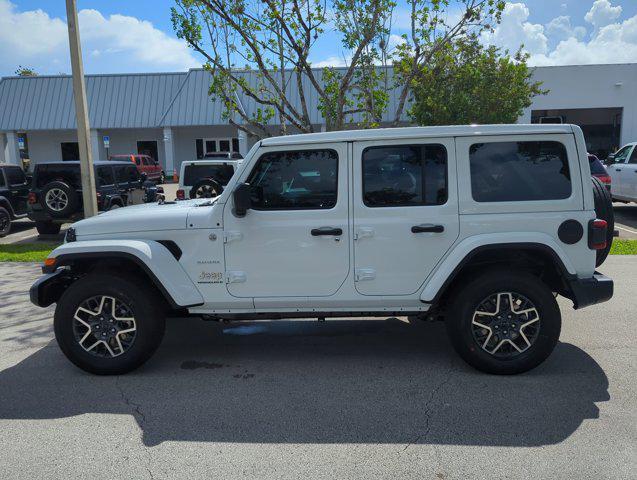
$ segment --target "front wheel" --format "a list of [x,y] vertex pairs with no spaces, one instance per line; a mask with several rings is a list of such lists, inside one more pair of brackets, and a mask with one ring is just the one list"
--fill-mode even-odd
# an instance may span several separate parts
[[559,338],[561,327],[561,315],[556,301],[550,289],[536,277],[526,272],[514,272],[503,270],[496,270],[476,278],[455,293],[450,299],[452,303],[446,323],[450,341],[457,352],[468,364],[481,371],[493,374],[517,374],[533,369],[545,360],[552,352]]
[[10,232],[11,226],[11,217],[8,211],[4,208],[0,206],[0,237],[4,237]]
[[38,221],[36,224],[36,229],[40,235],[55,235],[59,234],[61,228],[61,224],[57,223],[49,222],[42,222]]
[[57,303],[54,320],[55,337],[62,351],[70,361],[83,370],[94,374],[107,375],[124,374],[137,368],[149,359],[161,343],[165,328],[165,316],[160,306],[162,302],[157,297],[157,293],[139,281],[135,282],[116,275],[92,273],[80,278],[67,289]]

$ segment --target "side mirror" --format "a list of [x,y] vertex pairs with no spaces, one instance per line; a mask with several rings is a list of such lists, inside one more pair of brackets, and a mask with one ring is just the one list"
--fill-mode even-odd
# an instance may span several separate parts
[[241,183],[233,192],[234,210],[234,214],[238,217],[244,217],[252,205],[251,196],[251,188],[250,184],[246,183]]
[[164,194],[164,190],[163,187],[157,187],[156,189],[158,194]]
[[143,183],[147,181],[148,176],[146,172],[141,172],[140,175],[140,182]]
[[614,163],[615,159],[615,154],[609,154],[606,159],[604,163],[608,165],[612,165]]

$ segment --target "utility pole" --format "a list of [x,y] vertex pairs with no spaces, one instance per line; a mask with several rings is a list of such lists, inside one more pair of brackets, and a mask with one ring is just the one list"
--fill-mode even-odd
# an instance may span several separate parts
[[92,152],[90,144],[90,130],[82,59],[76,0],[66,0],[67,19],[68,27],[75,107],[76,111],[77,131],[80,162],[83,203],[85,219],[97,214],[96,190],[93,165]]

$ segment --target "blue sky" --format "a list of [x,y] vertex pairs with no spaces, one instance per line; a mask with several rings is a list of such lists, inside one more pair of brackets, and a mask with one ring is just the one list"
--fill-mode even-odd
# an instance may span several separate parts
[[[637,62],[637,0],[520,0],[509,2],[501,24],[494,34],[484,36],[483,41],[512,49],[524,43],[534,65],[557,65],[561,64]],[[170,20],[170,8],[174,0],[78,0],[86,73],[101,73],[163,71],[180,71],[199,66],[201,61],[175,37]],[[69,73],[69,64],[64,2],[60,0],[0,0],[0,75],[12,75],[19,65],[29,66],[42,74]],[[342,51],[335,41],[319,42],[311,58],[317,65],[338,64],[347,53]],[[403,6],[399,0],[398,10]]]

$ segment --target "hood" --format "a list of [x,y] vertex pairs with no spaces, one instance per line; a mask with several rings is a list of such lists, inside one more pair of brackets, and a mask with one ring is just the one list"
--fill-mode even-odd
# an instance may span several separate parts
[[130,206],[101,213],[94,217],[79,221],[73,224],[77,236],[113,234],[150,231],[187,229],[188,212],[199,204],[206,203],[206,200],[199,199],[174,202],[161,203],[153,203]]

